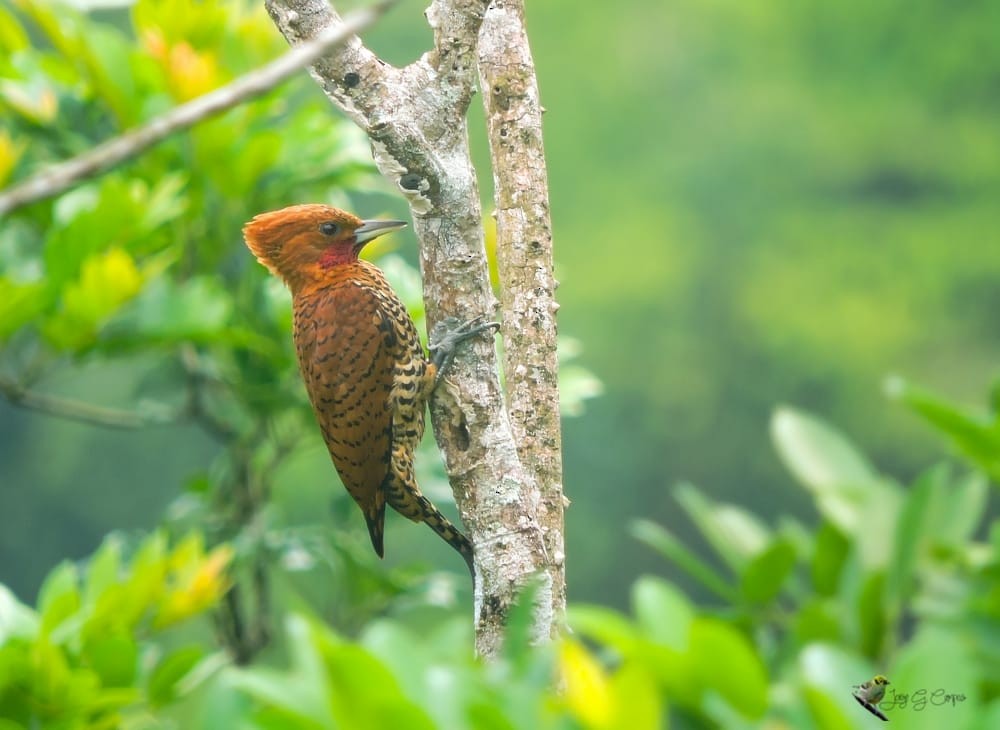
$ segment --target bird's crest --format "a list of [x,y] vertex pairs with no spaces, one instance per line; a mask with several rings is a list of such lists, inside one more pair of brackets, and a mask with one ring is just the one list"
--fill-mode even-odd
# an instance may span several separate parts
[[289,281],[299,272],[299,267],[316,262],[327,248],[339,240],[350,240],[354,232],[363,222],[360,218],[339,209],[320,204],[302,204],[264,213],[256,216],[244,226],[243,233],[246,244],[258,261],[274,273]]

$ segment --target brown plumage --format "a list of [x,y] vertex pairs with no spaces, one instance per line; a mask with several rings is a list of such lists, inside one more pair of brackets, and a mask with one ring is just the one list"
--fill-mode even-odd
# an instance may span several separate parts
[[255,216],[243,229],[246,244],[260,262],[287,283],[293,296],[294,340],[302,376],[326,445],[343,483],[364,514],[375,551],[382,557],[385,504],[415,522],[424,522],[461,554],[472,571],[472,546],[466,537],[419,491],[413,471],[413,455],[423,435],[425,407],[435,383],[437,368],[425,355],[411,317],[377,266],[357,258],[362,247],[373,238],[406,225],[403,221],[364,221],[349,213],[322,204],[299,205]]

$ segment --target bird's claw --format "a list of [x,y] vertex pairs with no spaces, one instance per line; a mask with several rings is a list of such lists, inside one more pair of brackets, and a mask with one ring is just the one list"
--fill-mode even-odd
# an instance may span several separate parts
[[431,360],[437,370],[437,378],[441,378],[443,374],[450,364],[458,344],[486,330],[495,330],[499,328],[499,322],[486,321],[486,315],[480,315],[463,323],[453,317],[447,318],[437,323],[430,333],[428,348],[431,356]]

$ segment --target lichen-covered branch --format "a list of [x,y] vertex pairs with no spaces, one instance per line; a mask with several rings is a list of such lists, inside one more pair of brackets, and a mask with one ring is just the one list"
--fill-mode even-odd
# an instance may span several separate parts
[[22,206],[60,194],[74,185],[137,155],[168,137],[211,117],[269,91],[327,52],[375,21],[391,3],[383,2],[355,12],[338,27],[314,37],[311,43],[299,46],[264,66],[240,77],[228,84],[189,101],[137,128],[105,142],[76,157],[43,170],[32,178],[0,192],[0,217]]
[[[489,0],[434,0],[425,15],[434,33],[434,47],[402,70],[382,62],[355,38],[314,64],[310,70],[332,101],[369,134],[377,166],[408,200],[421,246],[421,262],[427,318],[430,328],[445,319],[467,320],[482,314],[493,316],[497,305],[488,278],[478,187],[468,148],[466,116],[476,80],[478,35]],[[438,388],[431,407],[432,423],[463,521],[475,548],[476,576],[475,604],[477,649],[483,655],[494,655],[501,643],[507,611],[530,576],[543,572],[547,561],[538,512],[540,499],[537,482],[522,464],[501,391],[495,347],[484,338],[463,345],[448,374],[449,385]],[[325,0],[265,0],[270,15],[289,43],[301,43],[343,22]],[[557,618],[548,599],[539,602],[535,620],[541,634],[549,634]]]
[[536,76],[525,27],[523,0],[494,0],[486,13],[480,33],[478,62],[493,165],[497,250],[509,415],[521,462],[538,483],[541,498],[539,514],[547,555],[546,573],[551,581],[553,611],[560,614],[565,607],[562,471],[555,288],[547,175],[542,138],[542,114]]

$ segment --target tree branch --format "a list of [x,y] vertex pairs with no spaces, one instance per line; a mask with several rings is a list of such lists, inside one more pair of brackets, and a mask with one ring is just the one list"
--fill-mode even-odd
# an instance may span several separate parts
[[557,628],[565,608],[565,592],[561,445],[555,288],[547,176],[542,137],[542,115],[535,71],[526,33],[523,0],[494,0],[486,13],[479,35],[478,62],[493,166],[495,214],[497,225],[497,258],[500,286],[508,411],[521,462],[538,483],[541,495],[539,514],[548,560],[546,567],[554,619],[550,627]]
[[0,216],[28,204],[60,194],[75,184],[135,156],[169,136],[271,90],[337,46],[350,40],[356,33],[370,25],[397,0],[384,0],[369,7],[354,12],[337,26],[292,49],[277,59],[221,87],[194,99],[134,130],[107,141],[68,161],[52,166],[24,182],[0,192]]
[[[466,116],[475,81],[477,37],[489,0],[434,0],[425,15],[434,32],[434,49],[401,70],[382,62],[354,39],[318,62],[310,69],[329,97],[369,134],[377,166],[408,199],[421,247],[421,264],[428,328],[448,318],[463,320],[493,312],[497,304],[489,283],[478,188],[468,149]],[[500,646],[505,618],[521,587],[547,563],[537,512],[540,498],[536,483],[521,464],[501,393],[495,347],[483,338],[462,347],[447,376],[454,389],[439,388],[431,405],[431,420],[462,518],[475,547],[476,574],[475,605],[477,651],[493,656]],[[342,22],[325,0],[265,0],[270,15],[290,43],[300,42]],[[540,635],[550,633],[553,616],[548,600],[535,614]]]
[[182,414],[172,410],[146,413],[102,407],[79,401],[62,398],[31,390],[8,378],[0,378],[0,394],[13,405],[74,421],[109,428],[130,430],[155,425],[169,425],[177,422]]
[[194,422],[210,435],[222,443],[235,441],[238,436],[236,429],[213,413],[206,402],[206,387],[210,383],[202,368],[196,348],[187,342],[180,349],[180,357],[187,379],[187,398],[184,406],[176,407],[160,404],[137,410],[115,409],[34,391],[26,384],[31,378],[19,381],[0,375],[0,396],[12,405],[56,417],[105,428],[131,430],[155,426],[166,426]]

